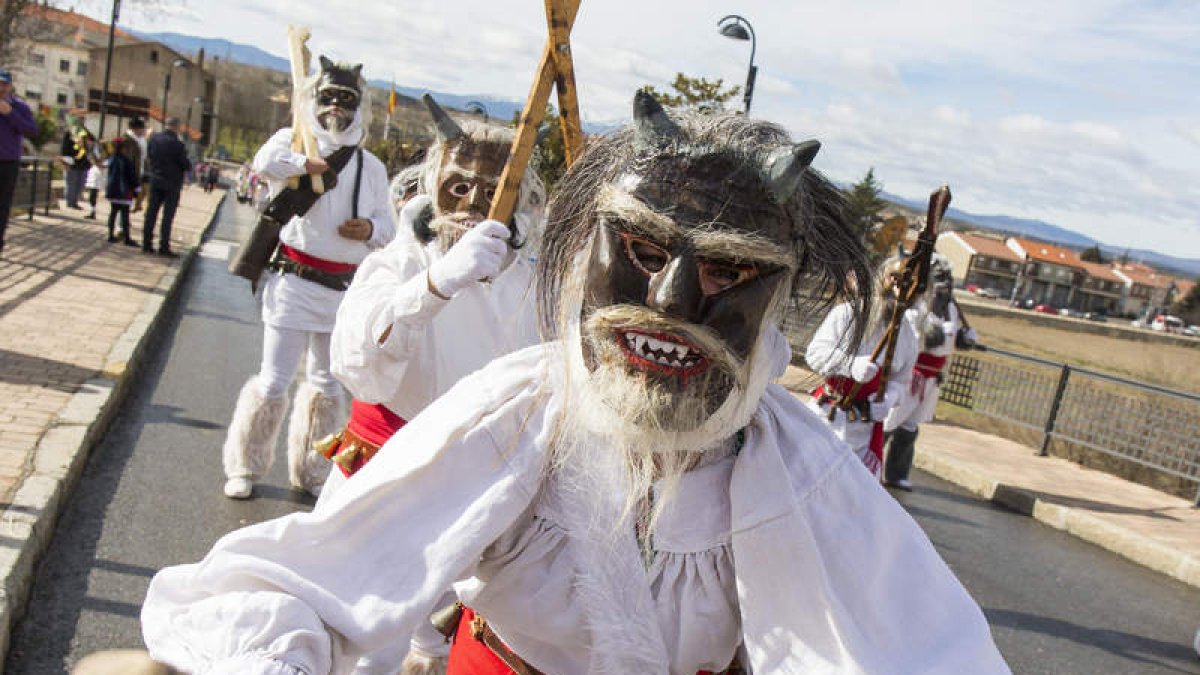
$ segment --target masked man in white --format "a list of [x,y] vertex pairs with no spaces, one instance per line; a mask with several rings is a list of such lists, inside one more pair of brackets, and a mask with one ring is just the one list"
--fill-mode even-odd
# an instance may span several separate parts
[[328,462],[311,450],[312,442],[335,431],[342,418],[341,386],[330,371],[330,338],[338,308],[359,264],[373,250],[380,249],[391,241],[396,231],[389,199],[386,168],[375,156],[360,147],[368,126],[370,106],[360,65],[335,64],[322,56],[318,72],[305,88],[300,111],[316,139],[322,159],[309,158],[293,149],[293,129],[285,128],[273,135],[255,155],[254,170],[269,181],[273,199],[287,186],[288,178],[336,172],[336,184],[319,196],[309,209],[282,224],[277,247],[263,291],[264,344],[260,371],[246,382],[240,393],[223,448],[224,495],[240,499],[251,497],[254,481],[262,477],[273,462],[275,446],[287,405],[287,391],[302,358],[306,360],[306,374],[294,397],[287,438],[289,478],[292,488],[317,493],[328,472]]
[[[504,673],[696,675],[744,669],[756,673],[1007,673],[981,612],[910,517],[885,493],[820,419],[770,378],[787,362],[787,346],[773,327],[784,305],[801,297],[850,297],[861,313],[870,303],[844,281],[870,276],[863,249],[844,220],[837,188],[807,168],[819,146],[813,141],[793,145],[779,127],[737,114],[666,114],[650,95],[635,98],[634,125],[592,143],[563,180],[550,207],[538,275],[539,306],[551,341],[508,355],[463,380],[399,431],[369,464],[311,514],[298,514],[231,533],[201,563],[165,569],[153,579],[142,614],[145,640],[154,658],[193,673],[341,673],[423,621],[450,583],[466,608],[459,618],[447,668],[450,675]],[[919,639],[896,626],[920,625]]]

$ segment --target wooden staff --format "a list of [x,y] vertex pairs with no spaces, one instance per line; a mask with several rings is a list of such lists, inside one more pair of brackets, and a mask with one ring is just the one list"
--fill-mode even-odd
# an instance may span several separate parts
[[[950,203],[951,195],[948,186],[944,185],[930,195],[926,224],[919,237],[913,252],[904,262],[896,286],[898,296],[886,329],[879,342],[870,354],[873,362],[883,353],[884,361],[880,370],[880,385],[875,399],[878,403],[884,398],[900,330],[906,310],[914,304],[927,287],[932,256],[937,235],[937,226],[943,217]],[[831,421],[838,408],[848,413],[864,383],[856,382],[829,413]]]
[[[292,103],[293,115],[292,125],[293,133],[292,146],[294,151],[303,153],[310,159],[320,159],[319,149],[314,135],[301,112],[304,95],[303,88],[309,72],[311,54],[306,45],[311,36],[311,31],[308,27],[289,25],[287,29],[288,33],[288,47],[293,89]],[[321,195],[324,191],[323,180],[319,174],[311,174],[311,184],[314,192]],[[299,176],[288,178],[288,186],[294,189],[299,188]]]
[[522,181],[545,110],[552,84],[556,86],[568,168],[573,163],[582,147],[583,138],[579,115],[569,37],[581,0],[545,0],[548,29],[548,39],[542,54],[535,79],[525,103],[506,165],[501,175],[499,191],[493,200],[488,218],[508,224],[514,212]]

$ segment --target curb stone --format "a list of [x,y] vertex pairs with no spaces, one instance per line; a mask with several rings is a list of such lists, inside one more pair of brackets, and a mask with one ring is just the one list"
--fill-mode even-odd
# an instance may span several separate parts
[[1129,529],[1103,520],[1081,510],[1044,500],[1034,491],[1001,483],[981,477],[974,471],[944,457],[939,457],[931,453],[916,453],[913,466],[955,484],[988,501],[1033,518],[1042,523],[1122,556],[1135,563],[1166,575],[1191,586],[1200,588],[1200,560],[1164,545]]
[[201,230],[199,239],[179,260],[179,264],[170,266],[146,299],[141,310],[111,349],[98,376],[85,382],[72,396],[31,451],[27,464],[29,471],[9,504],[0,515],[0,541],[7,542],[0,549],[0,674],[3,670],[14,624],[23,615],[38,563],[51,541],[61,508],[76,485],[91,450],[120,410],[151,344],[166,324],[163,308],[174,304],[203,243],[216,223],[227,196],[218,201],[209,220]]

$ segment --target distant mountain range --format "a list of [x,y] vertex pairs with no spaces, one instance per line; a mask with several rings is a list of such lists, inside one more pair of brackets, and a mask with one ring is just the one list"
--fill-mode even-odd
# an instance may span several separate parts
[[[170,32],[146,33],[133,32],[139,39],[163,43],[181,53],[193,55],[203,48],[207,58],[217,57],[224,60],[286,72],[291,71],[288,59],[267,52],[257,47],[218,38],[206,38]],[[462,109],[470,102],[482,103],[491,118],[510,120],[521,107],[522,103],[491,98],[480,95],[462,95],[404,86],[396,82],[396,93],[418,99],[427,91],[443,106]],[[370,85],[389,91],[393,83],[378,79],[368,80]]]
[[[1130,249],[1109,245],[1074,231],[1039,220],[1017,218],[1000,215],[981,215],[969,213],[952,207],[947,211],[947,218],[969,224],[986,230],[1058,244],[1077,249],[1099,246],[1102,251],[1115,258],[1127,254],[1131,260],[1139,261],[1166,272],[1171,272],[1194,278],[1200,277],[1200,259],[1180,258],[1145,249]],[[927,208],[927,202],[919,202],[884,192],[880,197],[923,214]]]
[[[1126,253],[1126,249],[1104,244],[1082,234],[1039,220],[1015,218],[1001,215],[978,215],[952,208],[946,214],[951,219],[971,224],[980,228],[1059,244],[1080,249],[1098,245],[1107,253],[1115,257]],[[203,47],[207,56],[286,72],[291,69],[288,60],[253,46],[216,38],[206,38],[170,32],[135,33],[140,39],[161,42],[182,53],[194,54]],[[484,96],[428,91],[437,101],[445,106],[461,109],[471,102],[482,103],[491,117],[510,120],[521,107],[521,102],[500,100]],[[1140,261],[1162,270],[1195,278],[1200,276],[1200,259],[1179,258],[1144,249],[1128,249],[1130,259]],[[883,198],[918,212],[924,212],[928,204],[883,192]],[[427,90],[397,84],[396,92],[418,99]],[[389,90],[393,83],[377,79],[368,81],[373,86]],[[585,125],[585,130],[591,133],[603,132],[608,129]]]

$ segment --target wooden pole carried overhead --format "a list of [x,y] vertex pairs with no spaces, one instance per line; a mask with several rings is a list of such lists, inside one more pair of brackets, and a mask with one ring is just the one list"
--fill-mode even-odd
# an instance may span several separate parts
[[566,162],[568,167],[574,162],[582,148],[583,141],[569,37],[581,0],[545,0],[548,36],[539,64],[536,76],[523,108],[511,150],[500,180],[500,188],[491,206],[489,218],[505,223],[509,222],[514,212],[520,188],[536,139],[538,129],[543,119],[552,84],[556,89],[564,139]]

